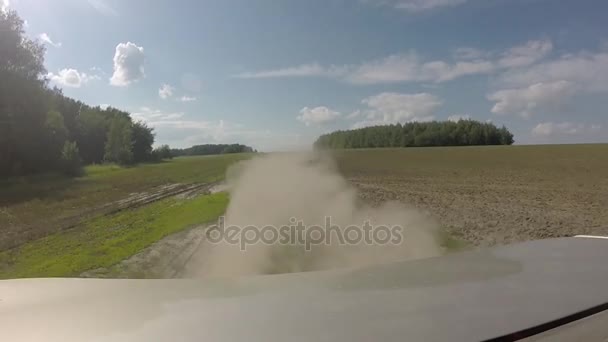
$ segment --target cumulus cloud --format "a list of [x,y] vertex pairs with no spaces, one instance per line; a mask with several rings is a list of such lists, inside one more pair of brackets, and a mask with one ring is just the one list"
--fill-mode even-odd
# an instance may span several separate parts
[[103,0],[87,0],[87,1],[95,10],[104,15],[112,16],[116,16],[119,14],[118,13],[114,8],[107,4],[107,2]]
[[369,107],[363,111],[366,119],[353,124],[352,128],[359,128],[368,126],[401,123],[416,121],[430,121],[434,119],[434,112],[442,105],[442,101],[434,95],[427,93],[407,94],[386,92],[366,98],[361,102]]
[[145,77],[144,68],[144,59],[145,61],[144,49],[131,42],[121,43],[117,45],[113,60],[114,68],[113,66],[114,71],[109,84],[116,86],[127,86],[132,83],[140,80]]
[[53,82],[60,85],[75,88],[79,88],[84,85],[91,81],[100,79],[100,77],[96,75],[90,75],[83,72],[80,72],[75,69],[61,69],[57,74],[51,72],[47,74],[47,78]]
[[443,7],[451,7],[464,4],[469,0],[365,0],[362,2],[373,4],[389,6],[412,13],[416,13],[430,10]]
[[10,1],[8,0],[2,0],[0,3],[0,10],[3,12],[9,11],[8,10],[10,6]]
[[54,42],[47,33],[43,33],[38,36],[40,40],[47,44],[52,46],[58,48],[62,46],[62,43],[60,42]]
[[429,82],[438,83],[450,81],[464,76],[488,74],[503,70],[528,66],[544,58],[552,49],[552,43],[548,40],[533,40],[522,45],[513,47],[501,53],[496,53],[470,48],[455,49],[453,60],[426,60],[414,51],[390,56],[354,65],[331,66],[323,66],[316,63],[278,69],[244,73],[234,76],[240,78],[269,78],[292,77],[323,77],[332,78],[355,84],[370,84],[416,82]]
[[339,112],[331,110],[324,106],[321,106],[313,108],[305,107],[300,111],[300,115],[297,116],[297,120],[302,122],[307,126],[314,125],[318,125],[328,123],[337,119],[341,115]]
[[568,122],[555,123],[553,122],[543,122],[545,123],[540,123],[533,128],[532,131],[533,136],[538,137],[552,137],[580,135],[585,135],[594,133],[600,131],[602,127],[598,124],[591,124]]
[[160,98],[162,99],[166,99],[172,96],[174,88],[168,84],[164,84],[159,88],[158,93]]
[[471,118],[471,116],[467,114],[468,115],[463,115],[453,114],[455,115],[451,115],[448,117],[448,121],[457,122],[463,120],[470,120]]
[[577,88],[573,83],[562,80],[557,82],[545,83],[537,83],[527,87],[501,90],[489,95],[488,99],[496,102],[491,111],[496,114],[517,114],[525,118],[529,118],[537,110],[548,108],[554,108],[562,103],[576,92]]

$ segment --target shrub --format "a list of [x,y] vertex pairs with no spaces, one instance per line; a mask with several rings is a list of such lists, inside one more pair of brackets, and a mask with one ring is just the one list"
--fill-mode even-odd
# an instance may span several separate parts
[[161,145],[153,150],[152,155],[152,160],[156,161],[160,161],[166,159],[172,159],[173,157],[170,147],[167,145]]

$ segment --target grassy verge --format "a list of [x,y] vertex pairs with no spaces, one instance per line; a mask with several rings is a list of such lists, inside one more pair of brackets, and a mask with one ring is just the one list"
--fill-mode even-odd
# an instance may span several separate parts
[[228,202],[228,194],[218,193],[188,200],[169,198],[137,209],[124,211],[113,215],[98,217],[85,222],[77,229],[52,235],[23,245],[16,249],[0,253],[0,279],[32,277],[53,277],[76,276],[84,271],[101,267],[109,267],[133,255],[155,242],[170,234],[183,230],[194,225],[215,220],[224,212]]
[[229,154],[225,155],[177,158],[173,160],[155,164],[143,164],[132,167],[124,168],[113,165],[95,165],[86,167],[86,176],[73,179],[51,174],[0,180],[0,227],[4,231],[0,235],[0,251],[32,241],[61,231],[64,227],[66,219],[77,217],[85,218],[83,214],[103,205],[129,197],[133,193],[147,192],[161,185],[180,183],[185,184],[214,182],[223,179],[229,166],[240,160],[250,158],[253,154]]

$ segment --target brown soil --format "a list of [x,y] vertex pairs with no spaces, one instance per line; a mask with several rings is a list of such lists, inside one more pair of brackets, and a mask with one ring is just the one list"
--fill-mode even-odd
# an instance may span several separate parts
[[388,200],[396,200],[411,204],[430,213],[438,219],[447,232],[476,246],[485,246],[552,237],[570,236],[579,234],[608,235],[608,199],[606,190],[601,188],[592,189],[573,187],[552,187],[538,186],[533,182],[520,182],[516,185],[511,179],[479,178],[477,182],[461,183],[439,178],[378,177],[359,177],[350,180],[360,189],[362,199],[376,203]]

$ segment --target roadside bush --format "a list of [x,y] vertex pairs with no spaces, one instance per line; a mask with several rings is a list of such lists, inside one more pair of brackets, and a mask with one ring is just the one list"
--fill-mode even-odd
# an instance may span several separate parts
[[79,150],[76,142],[65,141],[61,155],[61,160],[62,170],[66,175],[71,176],[77,176],[82,175],[83,171],[81,159],[79,155]]
[[167,145],[161,145],[153,150],[152,153],[152,160],[155,161],[161,161],[165,159],[172,159],[173,157],[170,147]]
[[159,152],[163,160],[164,159],[172,159],[173,157],[170,147],[167,145],[163,145],[159,147]]

